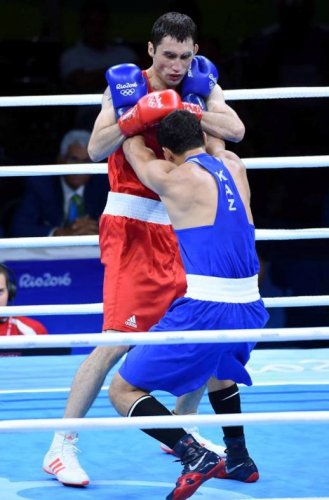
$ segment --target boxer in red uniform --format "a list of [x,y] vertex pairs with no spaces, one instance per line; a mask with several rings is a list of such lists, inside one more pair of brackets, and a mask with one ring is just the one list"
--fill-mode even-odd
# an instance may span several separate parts
[[[159,319],[159,315],[164,313],[173,299],[185,293],[186,282],[176,240],[166,212],[157,195],[141,184],[124,158],[121,149],[111,155],[109,161],[109,180],[112,190],[109,194],[108,202],[100,223],[100,242],[102,262],[105,266],[104,295],[104,330],[135,331],[147,331]],[[152,92],[140,98],[138,104],[119,118],[118,123],[125,136],[133,135],[145,127],[150,127],[153,123],[172,110],[183,108],[195,111],[201,120],[201,108],[195,104],[183,103],[178,95],[172,90],[166,90],[159,92]],[[147,129],[144,134],[149,145],[161,157],[161,152],[155,138],[153,129]]]
[[[143,132],[147,146],[153,149],[157,157],[162,158],[162,151],[156,141],[154,128],[159,120],[175,109],[188,109],[199,117],[203,130],[224,146],[224,140],[239,142],[244,136],[244,126],[235,112],[225,102],[222,91],[217,82],[218,73],[214,65],[204,57],[197,55],[196,26],[192,19],[183,14],[170,12],[157,19],[152,28],[151,39],[148,44],[148,53],[152,60],[152,66],[144,72],[132,64],[114,66],[108,70],[106,75],[108,86],[102,100],[102,108],[95,122],[89,145],[89,155],[93,161],[100,161],[108,157],[111,192],[100,223],[100,236],[101,258],[105,268],[103,301],[104,305],[104,330],[135,331],[147,331],[166,311],[173,299],[184,295],[186,287],[185,278],[176,240],[166,212],[157,195],[141,184],[125,159],[121,146],[127,136]],[[63,418],[84,417],[96,397],[108,372],[128,350],[128,346],[96,347],[79,368],[73,382]],[[45,471],[56,476],[60,482],[70,485],[89,485],[89,478],[78,462],[76,455],[77,434],[69,430],[65,433],[56,433],[50,449],[44,458],[43,467]],[[185,414],[195,412],[202,392],[194,396],[177,398],[176,412]],[[168,89],[177,90],[182,99],[177,99]],[[223,381],[223,390],[231,386],[232,382]],[[222,410],[225,414],[225,401]]]

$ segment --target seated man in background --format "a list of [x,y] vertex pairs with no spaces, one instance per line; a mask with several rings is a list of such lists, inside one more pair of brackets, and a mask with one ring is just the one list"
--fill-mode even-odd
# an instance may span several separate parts
[[[26,317],[0,316],[0,336],[19,335],[43,335],[48,333],[43,324],[36,320]],[[16,296],[17,287],[15,277],[13,271],[3,264],[0,264],[0,307],[6,307]],[[0,350],[0,356],[18,356],[22,354],[22,352],[16,351],[10,351],[6,349],[4,350]]]
[[[109,189],[107,175],[77,174],[60,176],[39,176],[29,178],[24,195],[14,214],[11,226],[10,236],[17,237],[58,236],[89,235],[98,235],[98,220],[105,206]],[[61,141],[58,163],[85,163],[90,161],[87,148],[91,132],[79,129],[68,131]]]

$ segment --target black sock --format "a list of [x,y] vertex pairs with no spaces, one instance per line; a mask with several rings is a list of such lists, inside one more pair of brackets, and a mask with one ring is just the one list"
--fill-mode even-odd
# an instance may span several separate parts
[[[173,416],[171,412],[156,399],[150,395],[146,395],[137,400],[130,409],[127,416],[129,417],[144,416],[154,416],[169,415]],[[142,429],[142,431],[161,442],[165,444],[172,450],[179,440],[186,435],[186,431],[182,428],[173,429]]]
[[[212,392],[208,394],[209,400],[216,414],[232,414],[241,413],[241,408],[240,393],[237,384],[233,384],[233,385],[225,389],[220,390]],[[224,436],[228,438],[239,437],[243,436],[243,426],[225,426],[223,428]]]

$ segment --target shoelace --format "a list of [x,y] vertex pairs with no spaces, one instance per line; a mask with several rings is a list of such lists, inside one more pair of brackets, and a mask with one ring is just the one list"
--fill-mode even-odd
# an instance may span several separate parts
[[65,439],[63,445],[63,457],[67,463],[71,466],[74,466],[80,468],[80,465],[77,459],[77,455],[80,451],[76,445],[78,438],[73,438],[75,439],[69,440]]
[[205,454],[205,451],[194,448],[194,453],[190,452],[188,456],[185,459],[186,452],[184,456],[184,457],[178,459],[173,462],[179,462],[184,466],[183,473],[184,473],[187,466]]

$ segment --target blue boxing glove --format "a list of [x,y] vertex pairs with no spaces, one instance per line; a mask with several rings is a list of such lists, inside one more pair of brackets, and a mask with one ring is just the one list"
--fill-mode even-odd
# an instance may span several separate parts
[[215,65],[210,60],[203,56],[195,56],[193,59],[190,67],[182,82],[181,93],[183,102],[188,102],[198,104],[203,110],[207,110],[206,101],[211,91],[217,83],[218,79],[218,71]]
[[136,105],[140,98],[147,94],[147,83],[140,68],[134,64],[128,63],[126,64],[114,65],[107,70],[105,74],[106,79],[111,92],[113,104],[117,118],[134,106]]

